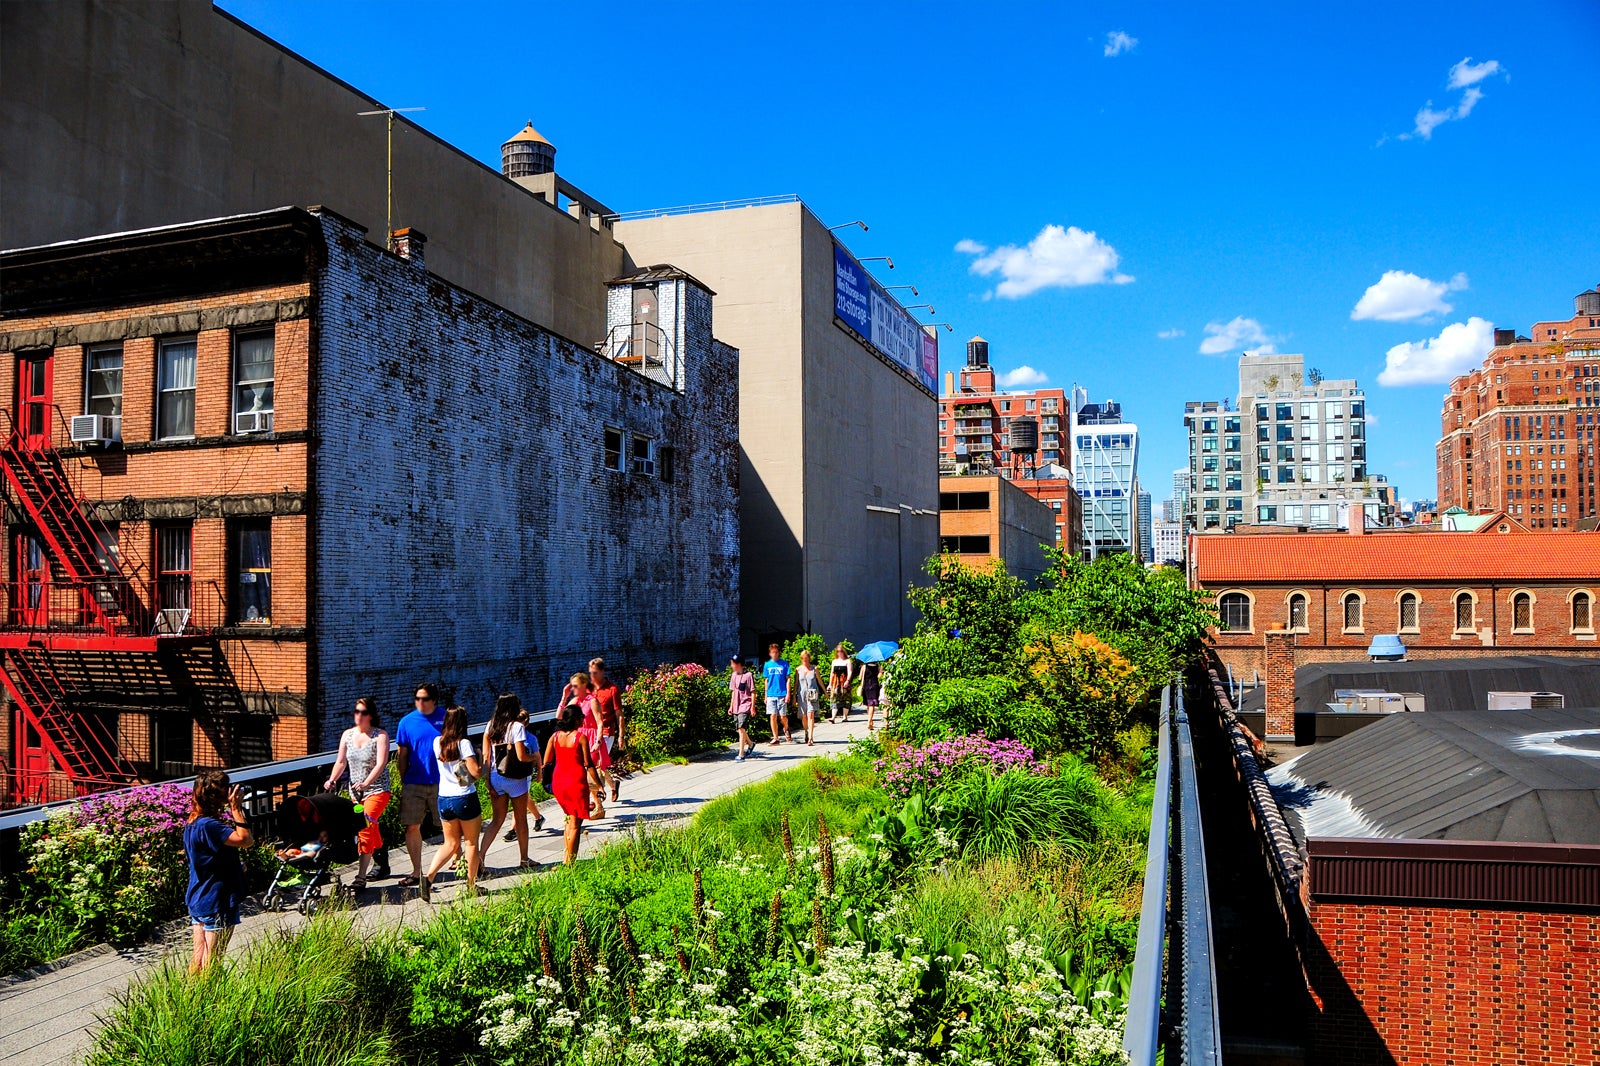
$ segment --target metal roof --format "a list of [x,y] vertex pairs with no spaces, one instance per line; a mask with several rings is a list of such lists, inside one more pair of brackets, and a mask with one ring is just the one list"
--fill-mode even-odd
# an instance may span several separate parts
[[1334,742],[1315,747],[1267,772],[1274,793],[1298,838],[1352,837],[1576,844],[1600,844],[1600,708],[1552,710],[1397,713]]
[[1365,586],[1422,584],[1471,585],[1492,581],[1511,587],[1548,581],[1591,582],[1600,571],[1600,536],[1586,532],[1548,531],[1529,533],[1517,528],[1510,532],[1476,536],[1453,532],[1305,533],[1203,536],[1195,538],[1191,563],[1197,581],[1211,590],[1252,583]]
[[[1518,655],[1393,662],[1332,662],[1303,665],[1295,670],[1296,711],[1319,711],[1335,699],[1335,689],[1363,689],[1398,692],[1419,692],[1425,697],[1427,711],[1486,711],[1488,691],[1543,691],[1563,693],[1568,707],[1600,707],[1600,657]],[[1257,712],[1264,707],[1264,687],[1258,687],[1245,693],[1240,710]]]

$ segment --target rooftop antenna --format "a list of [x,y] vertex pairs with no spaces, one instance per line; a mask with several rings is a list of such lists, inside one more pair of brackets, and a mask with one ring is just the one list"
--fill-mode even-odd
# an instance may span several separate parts
[[385,230],[386,238],[386,250],[394,251],[394,244],[392,218],[393,200],[393,140],[394,118],[397,113],[426,111],[426,107],[408,107],[404,108],[390,108],[359,112],[360,117],[383,115],[387,116],[387,163],[386,167],[387,179],[386,218]]

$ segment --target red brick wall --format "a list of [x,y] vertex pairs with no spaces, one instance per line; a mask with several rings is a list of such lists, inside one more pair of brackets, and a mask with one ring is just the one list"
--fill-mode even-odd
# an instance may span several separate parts
[[1265,726],[1268,739],[1288,739],[1294,736],[1296,637],[1295,633],[1274,631],[1265,634]]
[[1314,1063],[1353,1066],[1366,1063],[1433,1064],[1588,1064],[1600,1060],[1600,915],[1342,903],[1312,903],[1313,950],[1309,960],[1314,993],[1319,1001]]

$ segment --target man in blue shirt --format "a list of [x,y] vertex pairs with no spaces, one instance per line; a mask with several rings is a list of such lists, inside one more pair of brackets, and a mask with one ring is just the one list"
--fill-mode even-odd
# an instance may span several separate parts
[[772,735],[771,744],[780,744],[780,721],[784,740],[789,738],[789,722],[787,705],[790,698],[790,665],[781,657],[779,644],[769,644],[769,660],[764,666],[765,697]]
[[445,715],[444,709],[438,706],[438,688],[430,682],[416,688],[414,709],[402,718],[395,732],[396,759],[401,778],[400,814],[406,837],[406,849],[412,865],[411,873],[396,882],[402,887],[418,886],[421,871],[422,825],[429,812],[437,807],[439,780],[433,742],[440,734]]

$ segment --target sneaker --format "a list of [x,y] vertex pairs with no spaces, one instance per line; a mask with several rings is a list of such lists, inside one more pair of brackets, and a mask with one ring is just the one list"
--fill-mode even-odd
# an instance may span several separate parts
[[502,838],[503,841],[508,843],[515,842],[516,838],[516,834],[515,827],[507,830]]
[[741,762],[745,761],[746,756],[742,753],[736,756],[735,761],[737,762]]

